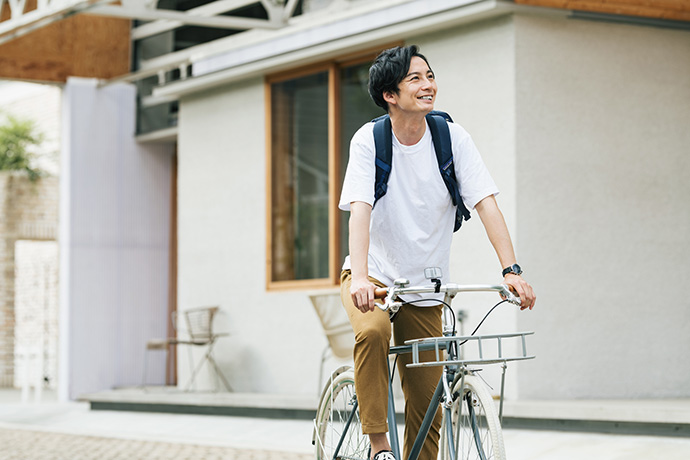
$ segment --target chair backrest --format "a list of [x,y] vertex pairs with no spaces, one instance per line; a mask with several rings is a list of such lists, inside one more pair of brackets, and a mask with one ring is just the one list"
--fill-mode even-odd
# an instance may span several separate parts
[[354,333],[344,308],[342,306],[339,294],[318,294],[309,296],[315,310],[319,318],[333,354],[335,356],[339,358],[351,358],[355,342]]
[[185,319],[187,326],[187,331],[193,341],[210,341],[213,337],[213,319],[219,308],[218,306],[213,306],[211,307],[202,307],[190,309],[184,312]]

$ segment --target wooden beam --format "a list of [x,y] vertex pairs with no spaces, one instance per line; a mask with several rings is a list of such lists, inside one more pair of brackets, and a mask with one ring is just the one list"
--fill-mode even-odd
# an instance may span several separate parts
[[340,252],[340,223],[338,206],[340,187],[340,154],[339,150],[340,140],[340,128],[341,124],[340,115],[341,110],[340,103],[340,69],[334,61],[329,69],[328,106],[328,160],[329,180],[328,184],[329,196],[328,216],[329,230],[329,277],[336,286],[339,281],[339,269],[342,263]]
[[684,0],[514,0],[516,4],[574,10],[617,15],[634,16],[679,21],[690,21],[690,1]]
[[75,76],[107,79],[128,73],[130,69],[130,21],[117,18],[107,18],[83,15],[76,15],[37,30],[9,42],[0,45],[0,78],[53,82],[65,82],[68,76]]

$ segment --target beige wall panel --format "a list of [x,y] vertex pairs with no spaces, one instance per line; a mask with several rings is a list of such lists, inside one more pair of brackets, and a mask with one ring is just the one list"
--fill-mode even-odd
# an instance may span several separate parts
[[690,109],[690,32],[684,31],[583,21],[516,16],[517,109],[518,251],[540,296],[534,314],[518,316],[521,329],[536,329],[537,359],[529,372],[520,373],[520,396],[526,398],[653,398],[690,396],[690,372],[683,354],[690,346],[690,302],[686,296],[687,265],[690,260],[690,181],[690,158],[688,154]]

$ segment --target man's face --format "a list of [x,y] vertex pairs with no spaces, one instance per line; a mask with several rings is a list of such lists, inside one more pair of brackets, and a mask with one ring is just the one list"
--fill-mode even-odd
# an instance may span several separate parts
[[417,112],[426,114],[433,109],[435,99],[438,89],[435,80],[433,72],[425,61],[421,58],[417,56],[413,56],[410,63],[410,67],[408,73],[398,85],[398,93],[385,93],[384,97],[393,110],[398,110],[411,113]]

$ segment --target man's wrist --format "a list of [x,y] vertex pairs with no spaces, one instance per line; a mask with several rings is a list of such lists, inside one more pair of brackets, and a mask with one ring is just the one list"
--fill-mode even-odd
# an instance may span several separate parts
[[366,274],[356,273],[358,274],[352,274],[352,280],[357,282],[361,282],[368,281],[368,275]]
[[502,274],[503,278],[504,277],[509,274],[512,274],[520,276],[523,272],[521,266],[516,263],[515,263],[503,269]]

